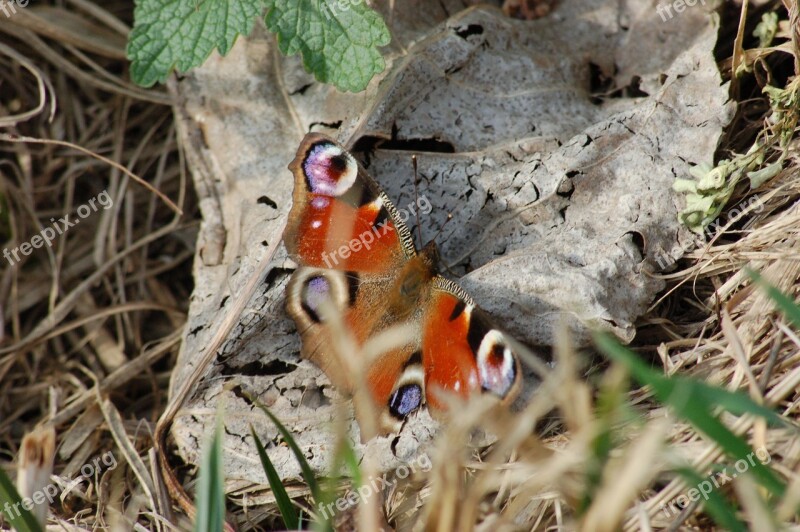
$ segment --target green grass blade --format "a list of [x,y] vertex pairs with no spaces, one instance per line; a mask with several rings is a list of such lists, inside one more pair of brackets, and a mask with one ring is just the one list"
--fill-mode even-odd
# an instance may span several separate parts
[[22,506],[22,500],[14,485],[3,469],[0,467],[0,507],[6,517],[6,522],[12,526],[19,532],[41,532],[42,528],[33,515]]
[[745,267],[745,271],[757,285],[765,289],[770,298],[775,302],[778,307],[792,323],[794,327],[800,329],[800,307],[791,298],[769,283],[764,280],[757,272]]
[[699,380],[679,376],[667,377],[652,369],[631,351],[622,346],[611,337],[603,333],[595,336],[595,341],[599,349],[610,358],[624,365],[631,373],[634,378],[643,385],[650,386],[657,398],[664,403],[669,397],[671,405],[679,405],[690,400],[695,401],[699,404],[719,406],[736,415],[751,414],[762,417],[776,425],[785,424],[785,420],[772,410],[755,402],[743,393],[730,391],[709,385]]
[[270,486],[275,496],[277,505],[282,517],[285,528],[292,530],[298,530],[300,527],[300,521],[296,509],[291,500],[261,441],[256,434],[251,424],[250,431],[254,439],[259,456]]
[[300,466],[302,476],[311,491],[314,502],[318,504],[322,501],[320,488],[316,478],[310,466],[304,456],[302,452],[289,431],[268,409],[253,397],[250,395],[250,401],[265,413],[276,426],[281,434],[284,440],[288,444]]
[[316,501],[317,508],[317,514],[311,529],[318,532],[331,532],[333,529],[331,521],[332,517],[333,509],[330,504],[335,502],[338,494],[336,479],[330,478],[321,483],[320,496],[320,501]]
[[786,425],[787,421],[768,407],[758,404],[745,394],[740,392],[734,392],[721,388],[710,385],[704,382],[693,379],[688,379],[684,377],[677,377],[681,381],[688,381],[692,383],[693,389],[693,393],[703,404],[712,404],[723,408],[729,412],[736,415],[750,414],[762,417],[773,425]]
[[616,433],[615,428],[623,415],[627,388],[627,378],[620,372],[611,371],[607,373],[598,391],[596,411],[597,432],[591,443],[591,454],[585,468],[586,483],[583,494],[578,506],[578,514],[583,515],[588,510],[602,485],[603,473],[617,442],[614,437]]
[[747,532],[747,527],[736,516],[736,511],[720,494],[718,490],[712,484],[712,489],[708,490],[704,489],[700,492],[700,486],[705,483],[711,484],[711,480],[703,478],[692,469],[687,467],[684,467],[675,469],[684,479],[687,485],[697,487],[698,493],[702,493],[706,495],[697,495],[707,499],[704,503],[706,509],[716,523],[725,529],[735,532]]
[[352,479],[354,489],[358,489],[362,484],[363,480],[359,462],[354,450],[349,440],[345,437],[344,437],[339,447],[335,461],[336,465],[343,463],[346,469],[349,473]]
[[[694,410],[687,408],[680,416],[688,421],[698,430],[703,433],[717,443],[731,459],[738,462],[743,460],[746,465],[741,472],[748,471],[752,473],[756,480],[773,494],[779,497],[784,495],[786,488],[785,484],[777,477],[771,469],[755,457],[755,453],[745,440],[737,436],[715,417],[711,413],[708,409],[698,408]],[[748,463],[748,455],[752,460]]]
[[196,506],[197,512],[194,525],[194,532],[221,532],[223,529],[225,512],[224,475],[222,463],[222,440],[221,436],[222,428],[221,417],[218,412],[217,419],[213,433],[207,444],[202,457],[196,494]]
[[[675,377],[667,378],[650,368],[632,352],[622,346],[607,334],[597,334],[595,340],[601,352],[627,367],[635,379],[643,385],[650,386],[656,398],[663,403],[671,407],[677,416],[689,422],[699,431],[714,441],[734,460],[746,460],[753,451],[743,439],[737,436],[713,415],[712,409],[718,406],[735,406],[737,413],[749,413],[780,422],[780,416],[756,403],[746,396],[710,386],[697,380],[683,377]],[[782,496],[785,491],[785,484],[766,466],[758,460],[753,460],[747,469],[751,471],[758,482],[775,495]]]

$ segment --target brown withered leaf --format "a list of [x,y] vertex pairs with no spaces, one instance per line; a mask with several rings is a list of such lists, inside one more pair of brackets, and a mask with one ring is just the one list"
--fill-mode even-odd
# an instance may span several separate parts
[[[431,239],[451,211],[455,216],[438,239],[444,260],[464,288],[507,329],[527,345],[550,345],[555,325],[566,319],[578,343],[585,343],[589,327],[611,331],[626,342],[634,335],[634,324],[663,284],[651,274],[671,264],[691,243],[691,236],[676,222],[681,200],[670,185],[693,165],[711,161],[719,137],[733,110],[713,57],[718,20],[700,7],[685,10],[679,20],[663,21],[653,8],[635,0],[564,0],[546,17],[531,21],[512,20],[494,8],[466,9],[458,2],[396,2],[392,13],[382,4],[394,38],[386,57],[392,68],[361,94],[340,94],[313,81],[296,58],[280,58],[273,40],[261,28],[224,58],[214,57],[173,85],[182,137],[204,214],[195,266],[196,283],[185,340],[173,378],[169,407],[160,425],[186,461],[198,463],[198,443],[212,424],[217,403],[226,401],[225,466],[231,492],[245,497],[266,481],[249,435],[250,422],[271,446],[269,454],[283,478],[299,478],[297,463],[266,418],[246,400],[246,393],[255,394],[292,430],[314,469],[325,470],[332,452],[335,392],[316,367],[297,358],[299,339],[283,308],[285,286],[292,269],[280,239],[291,204],[292,177],[286,167],[307,130],[326,130],[354,149],[399,208],[414,202],[410,153],[419,154],[420,194],[429,200],[433,210],[421,218],[423,236]],[[432,439],[436,426],[421,412],[396,439],[380,438],[356,451],[374,453],[385,470],[411,458]],[[357,428],[350,418],[347,424],[356,442]]]

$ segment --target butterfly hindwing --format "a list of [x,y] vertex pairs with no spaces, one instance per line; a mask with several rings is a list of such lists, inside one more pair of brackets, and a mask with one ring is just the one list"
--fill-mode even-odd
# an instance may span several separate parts
[[519,381],[519,363],[504,333],[492,325],[487,316],[456,283],[441,277],[435,277],[432,282],[432,290],[426,305],[422,325],[422,355],[425,374],[426,402],[435,409],[444,409],[441,399],[442,393],[452,393],[465,398],[474,393],[481,392],[490,393],[503,400],[513,397],[517,389]]

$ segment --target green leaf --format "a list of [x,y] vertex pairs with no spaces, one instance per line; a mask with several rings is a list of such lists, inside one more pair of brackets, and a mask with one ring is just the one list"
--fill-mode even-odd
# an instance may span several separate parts
[[41,532],[42,529],[33,515],[22,506],[22,499],[11,481],[2,468],[0,468],[0,508],[6,517],[7,523],[19,532]]
[[270,0],[271,5],[265,20],[268,28],[277,35],[280,51],[286,55],[301,54],[305,68],[322,83],[331,83],[341,90],[356,92],[363,91],[374,75],[384,70],[385,62],[377,47],[387,45],[390,40],[389,31],[380,15],[367,6],[365,0]]
[[146,87],[166,80],[173,68],[183,72],[203,63],[216,47],[223,56],[229,51],[239,34],[249,34],[252,29],[254,20],[264,9],[264,0],[135,0],[134,21],[127,48],[127,55],[131,63],[131,77],[136,84]]
[[770,12],[762,14],[762,19],[758,24],[753,32],[753,36],[759,38],[759,48],[765,48],[771,45],[778,31],[778,14],[775,12]]
[[214,431],[207,443],[201,461],[196,496],[196,504],[197,512],[193,529],[197,532],[204,531],[215,532],[223,530],[225,511],[224,476],[222,461],[222,416],[218,410]]
[[300,520],[293,504],[287,492],[262,443],[251,425],[250,428],[251,435],[253,436],[262,466],[267,476],[269,484],[273,492],[286,529],[292,530],[296,530],[300,529]]
[[697,193],[697,184],[696,180],[689,179],[677,178],[673,183],[672,187],[675,192],[684,193]]
[[750,180],[750,187],[753,189],[759,188],[763,184],[777,175],[782,170],[783,164],[783,157],[780,160],[768,165],[760,170],[748,172],[747,176]]

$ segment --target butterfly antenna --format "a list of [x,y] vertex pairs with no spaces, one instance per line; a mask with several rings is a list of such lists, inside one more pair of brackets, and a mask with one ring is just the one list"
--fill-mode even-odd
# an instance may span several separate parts
[[[448,211],[447,218],[440,228],[435,237],[433,241],[437,240],[444,230],[448,222],[453,219],[453,214]],[[451,269],[449,265],[443,263],[443,262],[439,264],[444,267],[449,273],[455,277],[459,276]]]
[[447,218],[440,228],[433,240],[437,240],[438,238],[442,233],[448,222],[453,219],[453,217],[452,213],[448,212],[447,217]]
[[[415,205],[419,207],[418,177],[418,170],[417,157],[415,153],[412,157],[412,163],[414,174],[414,176]],[[414,210],[416,219],[419,245],[421,246],[426,245],[422,238],[420,218],[419,215],[419,210],[418,208]]]

